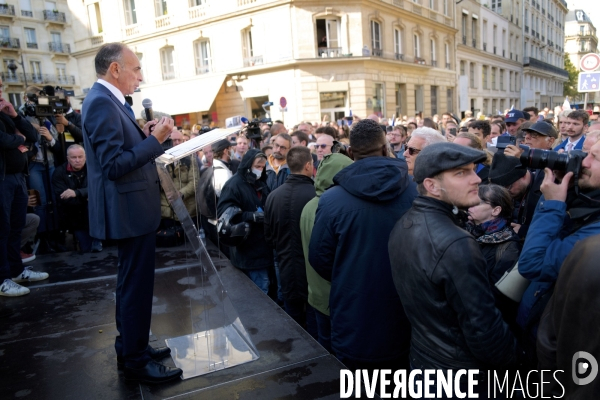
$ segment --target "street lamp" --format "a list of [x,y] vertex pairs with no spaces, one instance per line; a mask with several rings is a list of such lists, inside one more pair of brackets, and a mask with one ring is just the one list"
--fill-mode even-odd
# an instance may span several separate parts
[[[16,71],[18,68],[14,60],[11,59],[7,66],[7,67],[16,78]],[[16,61],[22,66],[23,70],[24,80],[25,86],[25,90],[27,90],[28,85],[25,70],[23,56],[24,55],[20,54],[21,62]]]

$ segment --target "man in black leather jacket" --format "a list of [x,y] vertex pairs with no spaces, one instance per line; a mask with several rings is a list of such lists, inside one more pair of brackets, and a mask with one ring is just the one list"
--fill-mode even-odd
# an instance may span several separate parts
[[413,203],[412,207],[397,223],[390,236],[389,249],[393,279],[405,311],[412,326],[410,356],[411,368],[456,370],[461,369],[493,369],[506,367],[515,362],[515,340],[494,304],[494,298],[486,273],[486,262],[474,237],[462,228],[465,219],[463,210],[479,203],[478,185],[481,181],[474,171],[475,164],[485,160],[484,152],[450,143],[436,143],[425,148],[415,162],[414,175],[420,195]]

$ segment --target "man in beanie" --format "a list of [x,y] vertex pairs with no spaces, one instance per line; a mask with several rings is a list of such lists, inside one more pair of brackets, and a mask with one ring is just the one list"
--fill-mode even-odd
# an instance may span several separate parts
[[[396,224],[390,236],[388,245],[394,283],[412,327],[410,355],[412,369],[431,369],[455,370],[471,368],[483,370],[507,367],[515,362],[515,339],[496,308],[486,271],[486,262],[474,237],[463,228],[467,208],[480,204],[477,187],[481,181],[475,171],[475,165],[487,159],[484,152],[452,143],[436,143],[425,148],[415,162],[414,177],[420,195],[413,203],[412,207]],[[460,385],[463,390],[467,379],[461,379]],[[486,386],[480,383],[477,388],[484,391]]]
[[514,203],[514,207],[512,223],[513,228],[520,238],[524,239],[528,231],[538,201],[541,195],[540,187],[544,177],[543,171],[530,171],[522,164],[519,158],[506,155],[502,153],[496,153],[493,158],[489,176],[489,182],[502,186],[508,189]]

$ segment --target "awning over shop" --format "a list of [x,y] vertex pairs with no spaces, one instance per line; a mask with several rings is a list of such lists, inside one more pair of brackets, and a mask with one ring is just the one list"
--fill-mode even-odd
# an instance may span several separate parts
[[172,81],[174,82],[165,81],[156,86],[150,85],[142,87],[140,93],[135,93],[133,97],[134,101],[133,109],[136,115],[140,115],[142,108],[142,99],[148,98],[152,100],[153,104],[153,110],[167,113],[172,115],[192,113],[208,111],[211,107],[225,79],[226,74],[211,74],[203,77],[197,77],[190,80]]

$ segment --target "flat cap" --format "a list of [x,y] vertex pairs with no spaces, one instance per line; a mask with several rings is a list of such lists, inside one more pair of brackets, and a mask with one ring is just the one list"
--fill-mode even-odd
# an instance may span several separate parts
[[447,142],[430,144],[421,151],[415,161],[414,172],[414,179],[416,183],[422,183],[426,178],[430,178],[448,170],[472,163],[479,163],[486,160],[487,156],[484,152],[469,147]]
[[488,177],[490,183],[497,184],[506,188],[521,178],[526,174],[527,170],[521,163],[519,158],[510,156],[507,156],[503,153],[498,152],[494,155]]
[[232,146],[232,143],[226,139],[222,139],[212,144],[212,148],[213,152],[218,152],[226,149]]
[[558,138],[558,134],[554,128],[550,123],[543,121],[539,121],[527,128],[523,129],[526,132],[535,132],[542,135],[551,137]]

